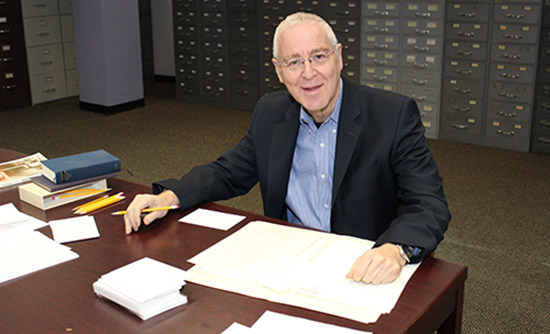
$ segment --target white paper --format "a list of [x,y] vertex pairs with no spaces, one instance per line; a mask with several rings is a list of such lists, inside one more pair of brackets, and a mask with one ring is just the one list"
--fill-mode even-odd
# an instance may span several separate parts
[[253,333],[251,330],[251,328],[241,324],[234,322],[229,327],[224,330],[221,334],[249,334]]
[[363,334],[372,333],[324,323],[298,317],[277,313],[271,311],[267,311],[251,326],[252,333],[272,334],[289,333],[300,333],[331,334]]
[[36,231],[22,231],[24,230],[0,234],[0,283],[64,262],[77,258],[79,255],[70,250],[70,248],[57,243],[41,233]]
[[13,203],[7,203],[9,204],[0,205],[0,232],[7,232],[21,229],[28,230],[34,230],[48,225],[46,223],[38,219],[23,213],[18,210]]
[[179,292],[180,288],[185,285],[185,278],[188,274],[183,270],[150,258],[145,257],[103,275],[93,284],[93,289],[96,294],[107,298],[125,307],[136,314],[144,320],[187,302],[187,297]]
[[362,283],[345,278],[355,259],[373,246],[374,242],[357,238],[262,222],[252,222],[244,227],[188,261],[197,265],[188,271],[190,275],[189,281],[272,301],[303,307],[367,323],[376,321],[381,314],[390,312],[394,307],[406,284],[419,265],[407,265],[398,279],[391,284],[375,285]]
[[221,230],[227,231],[235,225],[242,221],[246,217],[244,216],[215,211],[200,208],[181,218],[179,221],[183,223],[188,223]]
[[49,223],[55,242],[64,243],[95,238],[100,236],[95,220],[93,216],[80,216],[76,217],[68,218],[50,221]]

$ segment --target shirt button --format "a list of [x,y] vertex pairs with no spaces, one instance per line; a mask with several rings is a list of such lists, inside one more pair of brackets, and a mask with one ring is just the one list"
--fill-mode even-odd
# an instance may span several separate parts
[[323,179],[327,178],[326,177],[326,174],[322,174],[321,177]]
[[322,143],[321,142],[320,147],[324,148],[326,146],[324,145],[326,144]]
[[329,205],[328,204],[324,204],[324,208],[328,209],[329,207]]

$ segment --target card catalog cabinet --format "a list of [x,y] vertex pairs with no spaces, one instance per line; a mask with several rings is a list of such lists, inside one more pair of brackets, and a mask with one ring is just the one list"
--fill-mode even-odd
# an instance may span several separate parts
[[31,105],[31,98],[28,77],[26,50],[24,42],[24,34],[22,14],[20,1],[6,0],[0,1],[0,102],[0,111],[2,111],[29,106]]
[[22,0],[22,10],[24,19],[25,41],[27,49],[29,76],[33,104],[41,103],[66,97],[78,95],[78,84],[76,66],[76,55],[74,43],[74,32],[71,0]]

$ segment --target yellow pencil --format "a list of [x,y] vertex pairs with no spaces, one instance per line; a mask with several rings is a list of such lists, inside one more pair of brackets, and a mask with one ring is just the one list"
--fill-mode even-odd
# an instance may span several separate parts
[[80,214],[82,215],[103,208],[107,206],[118,202],[124,199],[123,192],[118,193],[109,197],[88,205],[86,205],[75,211],[76,214]]
[[91,204],[96,203],[100,201],[109,197],[108,195],[105,195],[89,202],[85,203],[75,207],[70,211],[75,211],[83,207]]
[[83,191],[68,193],[62,193],[62,195],[56,196],[53,197],[55,198],[61,199],[64,198],[73,197],[100,193],[105,192],[111,190],[108,188],[104,189],[94,189]]
[[[158,207],[152,208],[148,208],[141,210],[141,213],[145,213],[149,212],[160,211],[170,210],[179,209],[179,205],[175,205],[173,206]],[[122,211],[119,211],[111,213],[111,215],[123,215],[127,213],[126,209]]]

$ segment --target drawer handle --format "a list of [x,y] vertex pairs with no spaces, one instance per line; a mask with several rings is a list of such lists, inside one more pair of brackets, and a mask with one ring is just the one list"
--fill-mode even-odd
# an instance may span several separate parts
[[518,55],[502,54],[501,57],[507,59],[519,60],[521,57],[522,56],[518,54]]
[[374,14],[376,16],[389,16],[389,12],[387,11],[374,11],[373,15]]
[[417,34],[422,35],[426,35],[430,33],[430,31],[426,29],[426,30],[415,29],[414,32]]
[[501,72],[500,77],[508,79],[518,79],[521,77],[517,74],[512,74],[502,73]]
[[496,131],[497,134],[510,137],[515,135],[515,132],[513,131],[504,131],[500,129]]
[[548,103],[542,103],[541,106],[542,109],[546,110],[550,110],[550,104]]
[[48,89],[41,91],[44,93],[48,94],[52,94],[56,92],[56,89],[54,88],[50,88],[52,89]]
[[53,61],[46,61],[38,63],[42,66],[49,66],[53,64]]
[[475,33],[473,32],[463,32],[461,31],[457,33],[460,37],[461,36],[470,38],[475,36]]
[[386,81],[387,79],[387,77],[385,76],[381,76],[373,75],[372,78],[376,81]]
[[462,108],[460,107],[455,105],[450,108],[456,111],[463,112],[468,112],[472,110],[468,107],[462,107]]
[[6,85],[2,86],[2,89],[5,90],[12,90],[16,89],[17,86],[14,84],[10,85]]
[[426,97],[424,96],[418,96],[415,94],[414,93],[411,97],[416,100],[419,101],[425,101],[426,99]]
[[459,50],[455,52],[455,54],[463,56],[468,56],[468,57],[473,55],[473,52],[469,51],[463,51]]
[[517,35],[509,34],[505,34],[504,37],[508,39],[511,39],[518,40],[523,38],[523,35]]
[[513,94],[504,92],[500,92],[498,95],[502,97],[514,99],[518,97],[518,95],[517,94]]
[[468,125],[460,124],[452,124],[451,127],[457,129],[461,130],[465,130],[469,129],[469,126]]
[[550,127],[550,120],[541,120],[540,122],[539,120],[539,125],[543,126],[544,127]]
[[13,61],[13,58],[12,57],[8,57],[6,58],[2,58],[1,57],[0,62],[4,62],[5,63]]
[[425,64],[413,63],[413,66],[420,69],[423,69],[428,67],[428,64],[424,63]]
[[466,70],[455,70],[455,73],[461,75],[471,75],[473,73],[472,70],[464,71]]
[[454,88],[453,90],[458,93],[464,94],[468,94],[471,93],[471,89],[466,89]]
[[44,33],[37,33],[36,36],[39,37],[47,37],[51,34],[47,32],[42,32]]
[[415,15],[417,17],[426,18],[431,16],[431,13],[426,13],[416,12]]
[[425,52],[429,50],[430,49],[426,46],[427,47],[414,46],[414,50],[421,52]]
[[387,28],[383,28],[375,27],[374,30],[376,32],[380,32],[384,33],[389,32],[389,29]]
[[348,16],[350,15],[350,11],[336,11],[336,14],[341,15]]
[[539,137],[538,140],[541,144],[550,144],[550,138],[543,137]]
[[0,1],[0,5],[6,5],[6,1]]
[[504,18],[509,19],[523,19],[525,18],[523,14],[516,14],[518,15],[511,14],[508,14],[504,15]]
[[6,34],[10,33],[10,30],[8,29],[2,29],[4,30],[0,30],[0,34]]
[[501,112],[497,112],[498,117],[499,116],[511,118],[517,117],[517,113],[513,113],[500,111]]
[[373,46],[374,48],[381,49],[387,49],[388,47],[388,45],[386,44],[382,44],[374,43]]
[[413,78],[412,81],[414,84],[421,85],[425,85],[429,82],[426,80],[419,80],[415,78]]
[[374,59],[373,63],[379,65],[387,65],[388,62],[385,60],[381,61],[376,59]]
[[476,13],[474,12],[468,12],[470,13],[462,12],[457,12],[456,15],[460,17],[463,17],[472,18],[476,16]]

